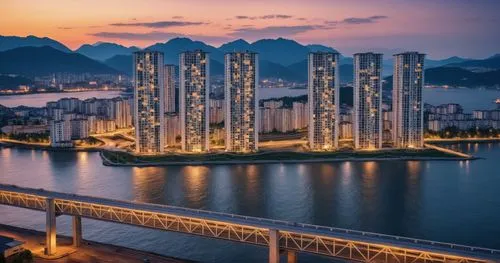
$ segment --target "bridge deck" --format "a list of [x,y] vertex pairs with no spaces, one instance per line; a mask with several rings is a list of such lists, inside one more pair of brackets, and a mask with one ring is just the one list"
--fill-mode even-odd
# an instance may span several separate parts
[[150,204],[109,199],[20,187],[11,185],[0,184],[0,204],[12,205],[36,210],[45,211],[45,199],[50,198],[55,199],[56,213],[81,216],[89,218],[185,233],[267,246],[269,242],[269,229],[278,230],[280,234],[279,244],[280,248],[319,254],[341,258],[366,262],[376,260],[383,262],[500,262],[500,251],[496,250],[439,242],[344,229],[238,215],[162,205]]

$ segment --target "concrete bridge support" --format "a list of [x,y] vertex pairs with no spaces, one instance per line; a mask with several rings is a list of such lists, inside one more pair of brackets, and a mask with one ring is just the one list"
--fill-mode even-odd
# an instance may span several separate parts
[[279,231],[274,229],[270,229],[269,232],[269,263],[279,263],[280,259],[279,239]]
[[53,198],[47,198],[46,201],[46,243],[45,254],[50,256],[56,253],[56,220],[55,207],[55,203]]
[[287,263],[297,263],[298,261],[297,256],[297,252],[293,250],[287,250]]
[[81,246],[82,240],[82,226],[81,217],[79,216],[73,216],[72,223],[73,221],[73,246],[77,247]]

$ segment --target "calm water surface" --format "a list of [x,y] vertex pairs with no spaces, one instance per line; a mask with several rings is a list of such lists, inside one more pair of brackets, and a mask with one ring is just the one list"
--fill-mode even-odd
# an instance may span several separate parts
[[[103,166],[97,153],[50,152],[18,149],[0,149],[0,182],[38,188],[104,197],[187,207],[361,230],[369,231],[500,249],[500,175],[499,171],[500,143],[481,144],[459,144],[452,147],[486,158],[475,161],[427,161],[348,162],[336,163],[194,166],[151,168],[111,167]],[[259,262],[267,260],[267,249],[233,243],[91,220],[83,219],[84,238],[157,252],[162,254],[207,262]],[[0,223],[44,230],[45,218],[44,213],[11,207],[0,206]],[[71,219],[65,215],[57,219],[57,233],[71,235]],[[327,259],[306,255],[299,255],[300,262],[319,262]]]
[[[434,105],[449,103],[457,103],[462,105],[466,111],[471,111],[475,109],[491,109],[495,107],[493,102],[496,98],[500,98],[500,90],[483,90],[461,89],[425,88],[423,95],[424,102]],[[8,107],[12,107],[21,105],[37,107],[45,106],[47,101],[55,101],[64,97],[76,97],[81,99],[85,99],[93,97],[108,98],[119,97],[121,93],[117,91],[94,91],[92,92],[56,93],[4,96],[0,96],[0,104]],[[259,90],[259,95],[260,99],[276,98],[286,96],[299,96],[307,94],[307,89],[270,88],[264,88]]]
[[73,97],[78,98],[82,100],[94,97],[103,98],[112,98],[117,97],[121,95],[121,91],[90,91],[86,92],[76,92],[54,93],[29,94],[27,95],[18,95],[0,96],[0,104],[9,107],[22,106],[20,105],[35,107],[41,107],[46,106],[46,103],[50,101],[56,101],[62,98],[69,97]]

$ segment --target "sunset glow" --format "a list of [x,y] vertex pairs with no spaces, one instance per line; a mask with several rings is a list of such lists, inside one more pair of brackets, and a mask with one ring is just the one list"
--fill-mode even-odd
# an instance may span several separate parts
[[164,42],[174,37],[185,36],[217,46],[229,41],[241,38],[251,42],[259,39],[281,37],[293,39],[305,44],[315,43],[328,45],[347,53],[370,49],[384,51],[417,49],[437,58],[459,54],[472,57],[488,56],[495,52],[500,35],[496,27],[499,21],[496,12],[500,6],[500,2],[484,0],[472,1],[379,1],[375,4],[368,0],[352,1],[322,0],[301,1],[297,0],[248,1],[238,0],[227,1],[223,0],[204,1],[200,0],[147,0],[143,1],[119,0],[87,0],[55,1],[3,0],[0,21],[0,34],[20,36],[35,35],[41,37],[46,36],[57,40],[74,49],[85,43],[104,41],[143,47],[159,42]]

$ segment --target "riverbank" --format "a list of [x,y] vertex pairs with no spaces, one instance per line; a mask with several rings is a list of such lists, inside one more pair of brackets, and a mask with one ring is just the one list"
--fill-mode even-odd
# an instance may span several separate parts
[[95,89],[80,89],[60,90],[54,90],[38,91],[34,91],[19,93],[12,93],[0,92],[0,96],[20,96],[27,95],[46,94],[58,94],[88,92],[103,92],[114,91],[125,92],[128,90],[121,88],[106,88],[108,89],[101,88],[97,88]]
[[85,147],[74,147],[62,148],[49,146],[51,145],[47,143],[29,143],[25,142],[6,139],[0,139],[0,147],[8,148],[12,147],[24,149],[32,149],[49,151],[82,152],[96,152],[102,150],[102,145]]
[[34,262],[114,262],[144,262],[147,258],[149,262],[172,263],[185,263],[193,261],[179,259],[174,257],[167,257],[154,253],[142,251],[124,247],[84,240],[81,246],[77,248],[72,246],[72,237],[57,235],[58,252],[59,256],[49,259],[43,254],[44,246],[46,237],[44,232],[0,224],[0,235],[11,237],[17,240],[25,242],[25,249],[31,250],[35,258]]
[[136,155],[126,152],[102,151],[100,154],[104,165],[113,166],[162,166],[185,165],[208,165],[231,164],[260,164],[283,163],[308,163],[331,162],[342,162],[349,161],[353,162],[376,161],[412,161],[435,160],[453,161],[462,160],[472,160],[477,158],[472,156],[450,151],[443,151],[437,148],[426,148],[422,149],[387,149],[376,151],[355,151],[349,150],[330,152],[307,152],[285,151],[270,151],[247,154],[227,153],[184,154],[172,153],[161,155],[150,156],[144,155]]
[[470,143],[477,143],[496,142],[500,142],[500,137],[495,137],[497,138],[492,137],[494,138],[451,138],[447,139],[443,138],[430,138],[423,140],[427,143],[440,144],[461,143],[465,142]]

